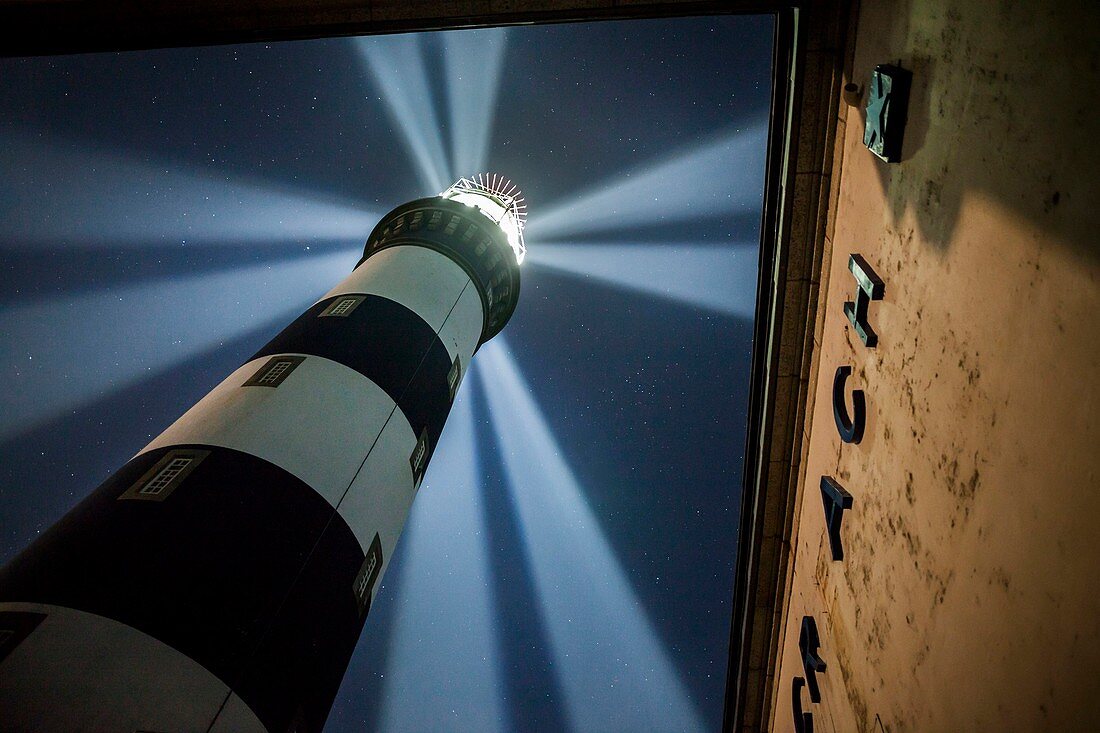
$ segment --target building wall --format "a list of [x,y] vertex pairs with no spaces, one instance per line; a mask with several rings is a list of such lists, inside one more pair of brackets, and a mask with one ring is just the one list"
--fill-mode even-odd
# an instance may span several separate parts
[[158,2],[127,3],[123,9],[112,3],[82,3],[69,0],[0,0],[0,57],[140,49],[326,37],[579,20],[618,19],[737,12],[772,12],[789,6],[782,0],[560,0],[193,0],[186,2]]
[[[967,0],[864,0],[859,13],[851,78],[865,87],[875,64],[899,62],[914,75],[902,162],[884,164],[863,147],[863,110],[841,103],[824,258],[809,398],[783,628],[771,701],[772,729],[794,730],[792,680],[806,676],[798,645],[802,616],[814,616],[821,636],[820,704],[802,690],[801,705],[821,731],[1089,730],[1100,712],[1100,606],[1095,576],[1100,563],[1100,256],[1097,179],[1100,126],[1089,90],[1100,88],[1096,30],[1100,14],[1088,4]],[[852,252],[861,254],[885,282],[885,298],[869,306],[879,345],[865,348],[841,309],[856,291],[847,263]],[[834,422],[831,390],[835,369],[852,366],[849,389],[864,389],[867,402],[866,434],[859,444],[842,443]],[[831,560],[819,483],[822,475],[832,476],[854,496],[841,526],[844,560]]]

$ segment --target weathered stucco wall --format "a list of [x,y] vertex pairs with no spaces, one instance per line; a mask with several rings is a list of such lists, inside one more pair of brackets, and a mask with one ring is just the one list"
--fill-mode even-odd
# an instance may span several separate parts
[[[812,388],[786,620],[771,711],[774,730],[793,731],[792,678],[805,676],[797,642],[801,618],[814,615],[821,634],[820,704],[801,691],[802,709],[813,714],[815,731],[1093,730],[1100,712],[1100,386],[1100,204],[1100,127],[1093,90],[1100,88],[1100,56],[1095,38],[1100,14],[1092,3],[988,2],[981,0],[863,0],[851,76],[865,86],[875,64],[897,62],[914,73],[902,163],[884,164],[863,148],[863,111],[841,107],[834,175],[835,205],[828,222]],[[880,336],[877,348],[865,348],[841,311],[856,286],[846,267],[850,253],[860,253],[886,282],[885,299],[871,304],[869,319]],[[831,394],[833,372],[844,363],[854,368],[849,388],[864,389],[869,410],[861,444],[843,444],[834,425]],[[845,559],[831,561],[818,483],[822,474],[834,476],[855,498],[842,523]]]

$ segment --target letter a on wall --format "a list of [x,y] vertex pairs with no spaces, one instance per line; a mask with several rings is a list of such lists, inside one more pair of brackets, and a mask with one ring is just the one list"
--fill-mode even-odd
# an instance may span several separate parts
[[844,511],[851,508],[853,504],[853,497],[838,483],[830,477],[822,475],[820,485],[832,559],[836,561],[843,560],[844,555],[842,542],[840,533]]

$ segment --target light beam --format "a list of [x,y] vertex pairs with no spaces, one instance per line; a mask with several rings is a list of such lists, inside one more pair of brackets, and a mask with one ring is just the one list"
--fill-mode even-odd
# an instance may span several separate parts
[[566,705],[573,730],[702,731],[701,719],[621,566],[551,432],[501,336],[482,347],[479,374],[483,380],[519,520],[545,626],[550,637],[554,664],[567,698]]
[[270,322],[285,323],[300,313],[305,302],[320,295],[354,266],[359,250],[170,280],[160,280],[108,291],[99,291],[0,309],[0,375],[4,383],[0,413],[0,440],[32,428],[53,417],[128,386],[153,373],[163,372],[178,362]]
[[382,100],[386,105],[412,157],[423,186],[432,194],[442,191],[452,180],[444,150],[438,121],[429,86],[421,39],[415,34],[395,34],[355,38],[354,43],[370,74],[383,94]]
[[529,251],[527,261],[537,266],[579,277],[608,283],[652,296],[741,318],[752,319],[755,311],[758,259],[758,245],[754,242],[729,246],[690,244],[538,244]]
[[445,68],[447,76],[446,90],[449,104],[451,149],[454,170],[458,175],[471,176],[486,169],[488,146],[493,123],[506,43],[506,28],[451,31],[442,35]]
[[195,173],[88,148],[66,140],[33,138],[19,131],[3,130],[6,173],[3,208],[0,212],[0,247],[53,246],[90,247],[141,246],[152,244],[199,244],[346,240],[349,245],[360,240],[377,222],[377,214],[359,207],[245,180],[234,174]]
[[[763,189],[766,125],[756,124],[724,135],[708,143],[700,145],[669,160],[623,174],[620,178],[580,194],[560,204],[539,209],[528,222],[528,236],[532,241],[684,221],[752,209],[759,210]],[[737,186],[731,189],[723,187],[719,182],[729,180],[731,174],[739,177]]]
[[404,572],[416,582],[399,583],[401,594],[387,657],[381,731],[502,731],[505,719],[500,696],[500,654],[493,624],[491,580],[481,492],[478,476],[471,390],[460,390],[408,520],[399,551],[404,552]]

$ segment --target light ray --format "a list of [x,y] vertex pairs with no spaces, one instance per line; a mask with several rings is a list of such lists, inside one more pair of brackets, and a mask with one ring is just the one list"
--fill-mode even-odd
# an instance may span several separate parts
[[387,659],[381,730],[389,732],[408,731],[494,731],[503,729],[505,719],[501,700],[500,655],[493,625],[491,580],[481,492],[479,488],[471,389],[460,390],[407,523],[401,544],[404,572],[416,582],[400,583],[401,594]]
[[238,175],[182,172],[175,166],[157,164],[92,149],[66,140],[33,138],[17,131],[3,130],[6,179],[0,215],[0,247],[53,246],[60,244],[73,247],[138,246],[153,244],[200,244],[303,241],[361,241],[377,221],[376,213],[357,206],[241,179]]
[[696,731],[703,727],[698,713],[612,549],[534,399],[504,341],[499,336],[480,351],[480,365],[495,431],[499,439],[544,622],[550,637],[554,664],[567,698],[566,706],[573,730]]
[[355,38],[354,42],[372,77],[383,93],[382,99],[390,112],[398,130],[404,138],[426,192],[433,195],[443,190],[451,182],[450,169],[445,156],[439,125],[429,86],[421,39],[415,34],[395,34]]
[[449,104],[452,161],[457,175],[471,176],[486,169],[488,147],[500,82],[507,36],[505,28],[452,31],[443,34],[444,65],[447,73],[447,93]]
[[529,251],[527,261],[541,267],[615,285],[656,297],[707,309],[726,315],[749,319],[754,318],[758,261],[758,245],[754,242],[728,246],[689,244],[538,244]]
[[160,280],[132,286],[21,305],[0,310],[0,375],[4,384],[0,406],[0,441],[63,413],[100,398],[275,319],[288,322],[355,265],[358,249],[329,255],[170,280]]
[[[531,240],[554,238],[682,221],[758,208],[762,199],[766,133],[766,125],[756,124],[724,135],[666,161],[633,171],[557,205],[540,209],[528,222],[528,236]],[[737,185],[731,189],[720,184],[732,175],[739,177]]]

